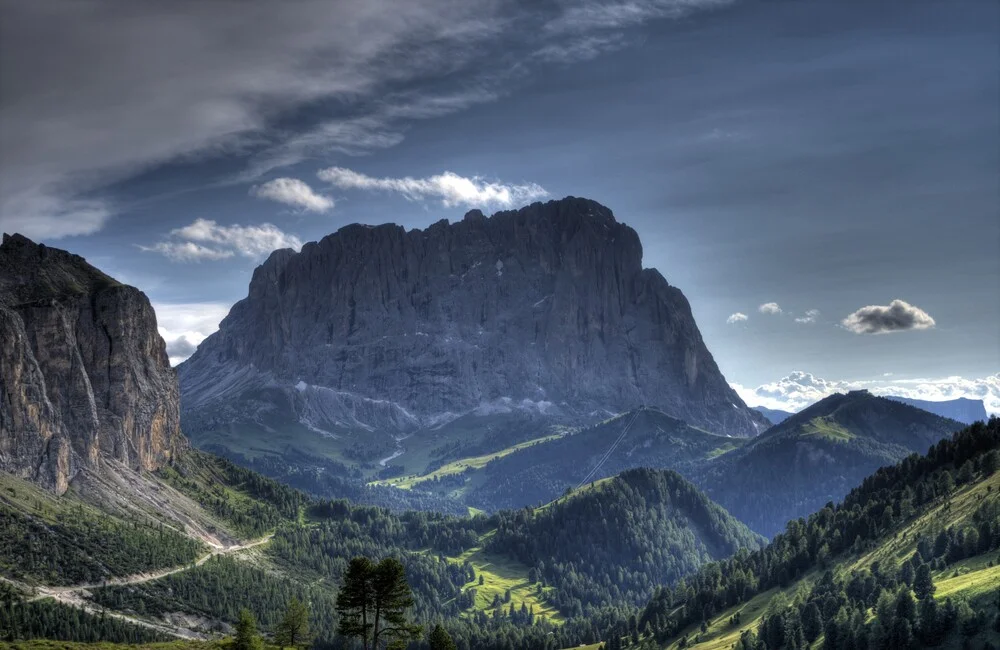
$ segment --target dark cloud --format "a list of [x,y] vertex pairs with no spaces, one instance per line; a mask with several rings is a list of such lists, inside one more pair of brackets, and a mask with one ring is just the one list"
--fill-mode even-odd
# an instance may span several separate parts
[[921,309],[902,300],[896,299],[886,306],[878,305],[871,305],[859,309],[842,320],[842,325],[847,329],[858,334],[879,334],[916,329],[928,329],[935,326],[935,321],[931,316]]
[[166,350],[169,358],[185,358],[189,357],[195,352],[197,345],[191,342],[186,336],[183,335],[175,339],[167,342]]

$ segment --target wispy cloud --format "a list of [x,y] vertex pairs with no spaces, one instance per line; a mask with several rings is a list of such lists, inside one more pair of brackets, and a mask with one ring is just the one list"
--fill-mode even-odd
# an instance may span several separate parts
[[726,322],[731,325],[740,323],[748,321],[748,316],[741,312],[737,312],[732,314],[728,317]]
[[308,211],[319,212],[324,212],[334,208],[334,200],[329,197],[316,193],[309,185],[299,179],[283,177],[269,181],[261,185],[252,187],[250,193],[254,196],[282,203]]
[[933,328],[936,324],[934,319],[927,313],[921,309],[902,300],[896,299],[888,305],[871,305],[861,308],[844,318],[841,322],[843,327],[857,334],[882,334],[910,330],[920,330]]
[[225,259],[238,255],[256,260],[277,249],[284,248],[300,249],[302,242],[298,237],[284,232],[272,224],[266,223],[254,226],[245,226],[237,224],[226,226],[220,225],[214,220],[198,219],[187,226],[172,230],[168,239],[149,246],[138,246],[144,251],[161,253],[173,261],[182,262]]
[[748,405],[794,411],[798,411],[834,393],[863,389],[879,395],[887,395],[934,401],[950,400],[961,397],[982,400],[988,412],[1000,415],[1000,374],[971,379],[958,376],[939,378],[893,379],[891,372],[879,380],[826,380],[804,371],[796,371],[781,379],[752,388],[745,387],[737,383],[731,384]]
[[332,167],[317,172],[320,179],[342,189],[395,192],[415,201],[431,198],[440,199],[445,206],[465,205],[470,207],[495,205],[506,206],[532,201],[547,195],[546,191],[536,183],[518,184],[508,184],[486,181],[479,177],[463,177],[449,171],[425,178],[376,178],[346,168]]
[[796,317],[794,319],[796,323],[805,324],[812,324],[816,323],[821,313],[818,309],[808,309],[802,316]]
[[[117,210],[113,197],[104,191],[112,184],[169,161],[195,161],[204,156],[237,156],[246,160],[246,171],[235,180],[250,183],[272,170],[331,153],[358,154],[395,145],[403,139],[409,121],[438,117],[498,98],[531,65],[588,59],[621,44],[620,36],[605,31],[725,3],[721,0],[656,0],[527,5],[486,0],[426,0],[404,3],[381,0],[347,0],[337,3],[309,0],[291,3],[249,2],[236,13],[227,2],[186,3],[182,12],[167,0],[148,0],[121,12],[113,0],[95,0],[85,3],[5,3],[0,28],[0,77],[5,81],[0,100],[0,146],[5,167],[0,179],[0,228],[46,238],[88,234],[100,230]],[[308,198],[300,207],[314,210],[323,203]],[[291,122],[287,116],[308,113],[308,119]],[[303,106],[323,107],[322,111],[300,111]]]
[[571,4],[565,11],[546,25],[547,30],[555,33],[621,29],[637,25],[652,19],[669,18],[678,18],[697,10],[710,9],[730,4],[733,0],[622,0],[609,2],[597,0]]

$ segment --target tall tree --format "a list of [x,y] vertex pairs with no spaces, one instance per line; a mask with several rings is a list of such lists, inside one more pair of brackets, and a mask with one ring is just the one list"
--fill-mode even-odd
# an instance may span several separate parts
[[386,558],[376,566],[372,575],[372,589],[375,603],[373,641],[372,646],[373,650],[379,650],[381,641],[388,647],[390,643],[399,642],[419,637],[421,626],[410,623],[407,619],[406,611],[415,604],[411,589],[406,580],[405,568],[397,558]]
[[289,603],[282,620],[279,624],[276,631],[276,642],[281,647],[297,647],[307,645],[311,639],[309,628],[309,609],[307,605],[293,597]]
[[407,617],[407,610],[414,605],[413,595],[405,575],[405,569],[401,562],[394,558],[387,558],[376,564],[367,558],[359,557],[351,561],[344,575],[344,582],[337,600],[337,610],[340,616],[339,633],[348,637],[360,639],[365,650],[376,650],[401,646],[408,640],[418,638],[422,628],[411,623]]
[[264,647],[262,641],[257,629],[257,623],[255,618],[251,612],[246,609],[242,609],[239,614],[239,618],[236,628],[236,633],[233,645],[234,650],[260,650]]
[[344,574],[343,584],[337,598],[336,609],[339,616],[338,633],[349,638],[360,638],[365,650],[370,650],[371,634],[374,627],[374,596],[372,588],[372,578],[375,567],[371,560],[365,557],[356,557],[351,560]]

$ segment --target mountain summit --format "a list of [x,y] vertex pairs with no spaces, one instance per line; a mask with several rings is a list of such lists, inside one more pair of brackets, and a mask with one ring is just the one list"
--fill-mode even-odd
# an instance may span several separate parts
[[105,460],[115,460],[135,469],[154,470],[174,457],[187,443],[180,432],[177,379],[167,360],[164,342],[157,332],[155,314],[145,295],[137,289],[119,283],[88,264],[82,257],[32,242],[21,235],[4,235],[0,251],[0,469],[63,493],[80,470],[98,470]]
[[749,437],[767,425],[728,385],[702,339],[684,295],[655,270],[642,268],[642,248],[636,231],[615,219],[610,209],[590,200],[571,197],[487,216],[473,209],[457,224],[442,220],[421,231],[395,225],[349,225],[298,252],[278,250],[253,273],[248,297],[237,303],[212,336],[179,368],[186,430],[190,434],[231,428],[234,422],[264,422],[274,428],[276,413],[325,434],[376,430],[402,434],[469,414],[521,411],[573,418],[615,413],[646,404],[711,431]]

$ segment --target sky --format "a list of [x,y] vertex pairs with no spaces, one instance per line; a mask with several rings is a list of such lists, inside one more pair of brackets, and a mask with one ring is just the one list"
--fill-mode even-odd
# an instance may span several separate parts
[[342,0],[338,2],[43,0],[0,0],[0,228],[72,251],[151,297],[173,362],[187,357],[245,292],[253,269],[273,248],[300,246],[350,223],[398,223],[416,229],[477,207],[487,212],[569,195],[598,199],[641,235],[647,267],[655,267],[688,297],[704,339],[726,377],[749,403],[794,410],[831,391],[857,387],[923,398],[978,397],[1000,414],[1000,6],[991,0],[773,1],[729,0]]

